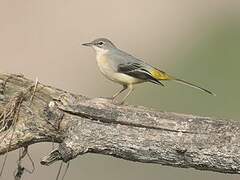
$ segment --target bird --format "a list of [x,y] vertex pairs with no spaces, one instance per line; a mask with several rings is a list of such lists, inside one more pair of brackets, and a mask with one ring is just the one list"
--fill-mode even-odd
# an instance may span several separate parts
[[128,89],[128,91],[119,103],[119,104],[123,104],[127,98],[133,90],[135,85],[140,83],[149,82],[163,86],[164,86],[163,81],[167,81],[171,80],[188,86],[202,91],[206,93],[212,95],[216,95],[209,90],[202,87],[170,75],[167,73],[153,66],[142,60],[137,58],[130,54],[118,48],[113,42],[106,38],[98,38],[90,42],[81,44],[84,46],[92,47],[96,53],[96,58],[97,64],[102,74],[108,79],[121,85],[122,85],[122,88],[114,94],[111,98],[113,101],[123,92]]

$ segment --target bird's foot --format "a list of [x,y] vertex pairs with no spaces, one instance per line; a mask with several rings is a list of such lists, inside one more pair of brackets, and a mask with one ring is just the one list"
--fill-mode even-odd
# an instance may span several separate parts
[[111,97],[99,97],[100,99],[113,100],[113,98]]
[[112,103],[112,99],[104,97],[96,97],[98,98],[94,98],[94,101],[98,102],[107,103]]
[[121,102],[117,101],[113,101],[115,100],[113,98],[112,103],[115,105],[124,105],[125,103],[124,102],[126,101],[119,101]]
[[104,100],[108,102],[110,102],[115,105],[124,105],[124,102],[126,101],[116,101],[114,97],[100,97],[96,99],[98,99],[104,101]]

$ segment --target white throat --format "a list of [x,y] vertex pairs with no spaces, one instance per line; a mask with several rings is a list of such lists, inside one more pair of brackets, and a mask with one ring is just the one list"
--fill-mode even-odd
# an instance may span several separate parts
[[96,46],[93,46],[94,50],[95,48],[96,54],[97,59],[106,54],[109,50],[107,49],[103,49]]

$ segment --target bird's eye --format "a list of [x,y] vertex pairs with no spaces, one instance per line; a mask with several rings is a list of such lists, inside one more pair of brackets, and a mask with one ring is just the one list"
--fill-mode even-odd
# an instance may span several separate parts
[[100,46],[104,44],[101,40],[98,44],[99,46],[100,44]]

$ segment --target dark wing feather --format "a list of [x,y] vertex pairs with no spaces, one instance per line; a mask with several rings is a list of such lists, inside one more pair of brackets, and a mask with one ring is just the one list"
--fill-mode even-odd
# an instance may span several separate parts
[[128,75],[145,81],[149,81],[156,84],[160,84],[160,85],[164,86],[161,82],[153,77],[150,72],[145,69],[140,65],[142,64],[134,63],[128,63],[126,64],[119,64],[118,67],[118,72],[123,73]]

